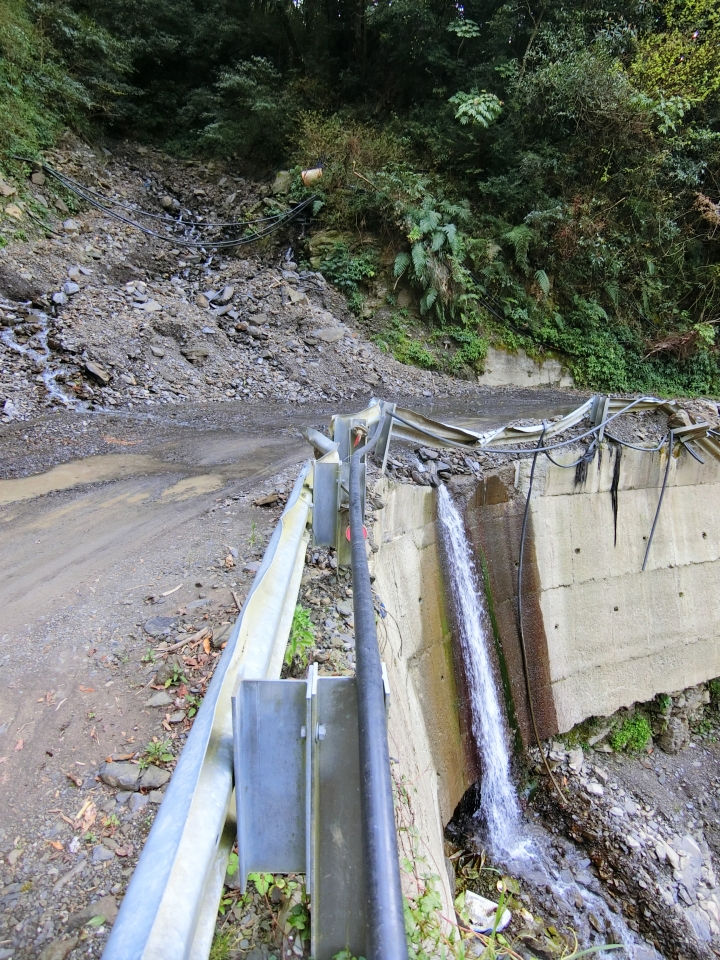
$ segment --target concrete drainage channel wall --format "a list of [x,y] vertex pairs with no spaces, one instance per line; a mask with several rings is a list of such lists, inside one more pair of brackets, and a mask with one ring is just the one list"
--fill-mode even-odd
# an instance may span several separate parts
[[[584,476],[539,461],[531,503],[524,581],[524,615],[532,694],[542,738],[564,732],[590,716],[608,716],[623,707],[720,676],[720,607],[716,587],[720,573],[720,518],[715,507],[720,495],[720,465],[711,457],[703,466],[683,452],[671,462],[668,487],[645,572],[641,568],[667,462],[666,452],[650,455],[624,449],[618,466],[618,450],[604,447]],[[375,492],[386,504],[373,528],[375,586],[386,610],[378,631],[382,655],[387,665],[391,688],[390,741],[397,779],[412,784],[413,815],[432,871],[440,877],[446,905],[451,897],[443,850],[443,831],[467,788],[479,778],[477,759],[465,722],[462,666],[455,659],[441,570],[433,489],[381,480]],[[463,500],[466,525],[486,581],[509,705],[525,745],[532,741],[516,618],[517,560],[530,463],[521,460],[479,481],[454,480],[454,497]],[[617,527],[612,490],[617,494]]]

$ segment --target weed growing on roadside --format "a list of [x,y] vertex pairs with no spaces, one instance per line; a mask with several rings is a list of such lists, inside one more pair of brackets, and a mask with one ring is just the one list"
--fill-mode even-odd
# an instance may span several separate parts
[[641,714],[637,713],[632,716],[626,718],[610,737],[610,743],[614,750],[627,749],[632,752],[640,752],[647,746],[650,741],[652,733],[649,721]]
[[300,604],[295,608],[288,644],[285,655],[285,662],[289,667],[296,658],[298,663],[302,667],[307,666],[307,652],[313,646],[315,638],[313,627],[308,610]]
[[167,739],[160,741],[154,737],[153,740],[147,744],[140,759],[140,765],[141,769],[145,769],[151,764],[163,764],[172,761],[174,758],[171,741]]

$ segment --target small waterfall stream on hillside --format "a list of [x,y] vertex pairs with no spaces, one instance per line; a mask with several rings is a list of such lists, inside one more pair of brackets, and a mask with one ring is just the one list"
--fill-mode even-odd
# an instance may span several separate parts
[[[519,877],[545,901],[550,894],[554,910],[575,930],[583,947],[607,941],[611,931],[613,941],[623,945],[625,954],[633,960],[660,960],[660,955],[649,945],[635,936],[620,916],[612,912],[600,894],[600,883],[587,869],[590,863],[574,851],[560,870],[551,850],[551,837],[536,823],[531,826],[523,819],[510,772],[510,754],[505,722],[496,686],[489,649],[492,630],[483,591],[479,587],[477,573],[461,516],[446,487],[442,484],[438,491],[438,518],[445,555],[449,590],[454,607],[470,696],[473,734],[480,751],[482,771],[480,812],[484,821],[487,844],[495,860],[513,874]],[[605,935],[597,937],[597,916],[602,917]],[[588,922],[593,915],[596,923]]]

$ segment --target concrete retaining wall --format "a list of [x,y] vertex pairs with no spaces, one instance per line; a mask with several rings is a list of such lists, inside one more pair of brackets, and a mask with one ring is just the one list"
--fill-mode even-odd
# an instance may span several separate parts
[[[617,543],[611,493],[618,453],[606,445],[579,483],[574,469],[561,469],[544,460],[538,461],[527,536],[523,610],[534,704],[542,737],[566,731],[590,716],[608,716],[623,707],[720,676],[720,464],[709,456],[703,466],[682,449],[672,460],[665,498],[645,573],[641,569],[667,461],[667,452],[649,454],[623,449],[618,474]],[[516,617],[517,557],[531,461],[522,461],[512,476],[510,470],[481,484],[468,500],[465,517],[474,546],[487,557],[492,598],[523,739],[532,740]],[[578,456],[568,451],[564,463]]]
[[[376,576],[375,586],[388,614],[378,623],[378,636],[382,657],[387,666],[391,693],[389,736],[394,775],[406,788],[420,856],[426,858],[428,871],[440,877],[446,916],[453,916],[452,898],[444,856],[443,830],[467,788],[479,778],[473,761],[474,749],[461,729],[461,698],[455,680],[452,642],[445,608],[435,520],[435,494],[433,489],[406,484],[392,484],[384,479],[375,490],[386,503],[372,529],[372,541],[380,547],[371,560],[371,571]],[[411,835],[401,832],[400,843],[409,844]]]
[[490,386],[510,386],[529,387],[546,386],[566,388],[574,386],[573,378],[557,359],[547,358],[541,364],[534,360],[523,350],[512,352],[489,346],[484,365],[484,372],[477,377],[479,383]]

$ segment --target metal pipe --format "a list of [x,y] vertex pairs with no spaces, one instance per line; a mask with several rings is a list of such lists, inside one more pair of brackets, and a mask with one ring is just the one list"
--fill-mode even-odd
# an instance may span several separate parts
[[408,957],[390,768],[385,700],[381,663],[375,624],[375,616],[363,528],[361,485],[361,458],[379,439],[383,421],[380,420],[372,441],[353,453],[350,462],[349,492],[353,596],[356,644],[356,681],[357,685],[363,849],[366,877],[366,949],[369,960],[404,960]]

